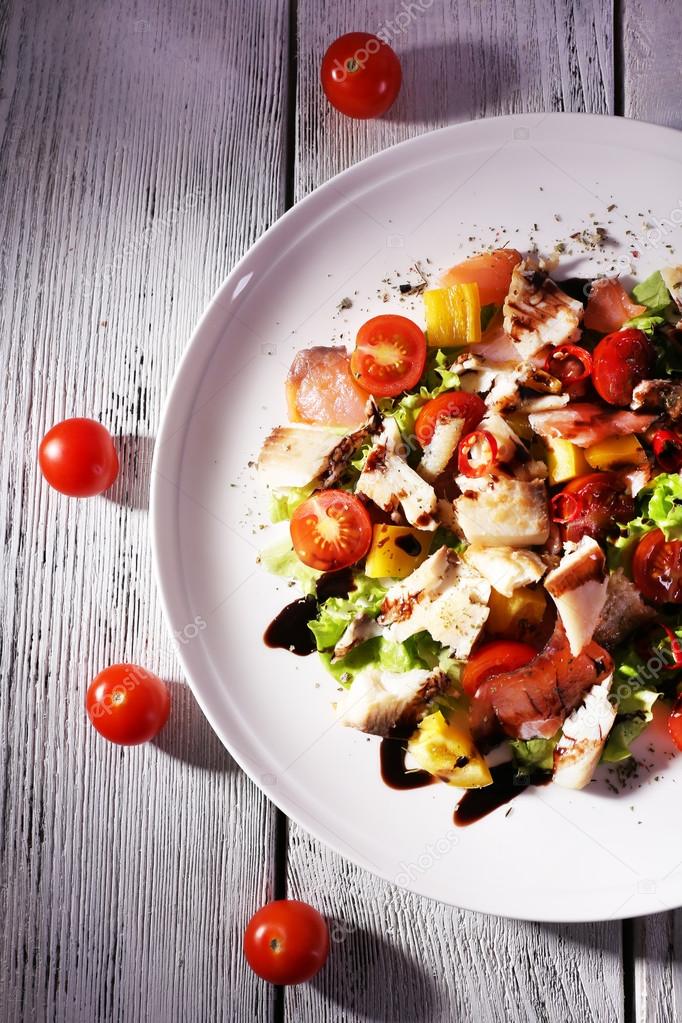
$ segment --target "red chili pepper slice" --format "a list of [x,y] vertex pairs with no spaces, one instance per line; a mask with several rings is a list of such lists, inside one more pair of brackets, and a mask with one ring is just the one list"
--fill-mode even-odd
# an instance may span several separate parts
[[673,630],[663,623],[662,627],[666,633],[671,646],[671,654],[673,658],[673,663],[664,666],[669,670],[676,670],[682,667],[682,645]]
[[682,467],[682,437],[673,431],[662,429],[655,433],[652,440],[652,448],[657,461],[662,470],[668,472],[678,472]]
[[[496,463],[498,451],[497,441],[492,434],[484,430],[477,430],[464,437],[459,446],[458,464],[459,472],[470,478],[476,478],[485,475]],[[473,465],[468,457],[473,448],[479,444],[488,447],[488,457],[483,459],[479,464]]]
[[552,521],[559,524],[566,524],[575,520],[580,514],[582,502],[578,496],[570,493],[561,492],[553,496],[550,501],[550,509]]
[[[545,370],[567,385],[571,385],[583,382],[591,376],[592,368],[592,356],[588,351],[579,346],[568,344],[557,347],[548,355],[545,364]],[[574,372],[574,361],[577,361],[580,367],[577,372]]]

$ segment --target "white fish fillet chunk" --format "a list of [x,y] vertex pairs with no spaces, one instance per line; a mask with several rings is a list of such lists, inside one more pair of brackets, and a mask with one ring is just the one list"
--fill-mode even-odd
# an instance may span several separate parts
[[554,762],[553,781],[563,787],[571,789],[582,789],[589,783],[599,762],[604,747],[616,716],[616,708],[609,699],[613,675],[609,675],[603,682],[592,687],[587,693],[583,703],[564,721],[562,734],[554,751]]
[[427,482],[432,483],[447,467],[455,453],[457,446],[462,435],[464,420],[460,418],[450,418],[437,421],[432,437],[424,450],[417,471]]
[[474,544],[467,548],[463,555],[463,559],[486,579],[496,591],[507,597],[511,597],[515,589],[532,584],[540,580],[546,571],[546,567],[539,555],[527,550],[516,550],[511,547],[486,547]]
[[541,545],[548,539],[550,527],[546,488],[543,480],[523,481],[490,476],[482,480],[471,480],[462,483],[463,493],[455,502],[458,525],[469,543],[489,547],[512,547],[517,548]]
[[335,431],[301,425],[276,427],[265,440],[258,459],[258,470],[265,483],[274,489],[294,487],[303,487],[319,477],[329,465],[332,453],[343,439],[343,435]]
[[442,672],[425,669],[415,669],[402,673],[389,672],[376,667],[368,667],[356,675],[349,689],[344,692],[337,702],[336,709],[337,717],[341,724],[384,737],[401,719],[412,718],[416,719],[420,709],[447,685],[447,678]]
[[407,463],[402,456],[403,443],[395,419],[387,418],[384,422],[384,429],[369,453],[357,484],[356,491],[368,497],[386,512],[393,513],[401,506],[405,517],[410,524],[426,531],[434,531],[437,526],[438,501],[433,488],[414,470]]
[[606,600],[608,585],[605,556],[599,544],[592,537],[584,536],[572,551],[565,554],[557,567],[547,575],[544,585],[546,590],[553,598],[566,633],[572,655],[577,656],[591,642]]
[[504,330],[516,344],[520,356],[526,360],[548,345],[556,346],[577,341],[580,336],[580,325],[583,314],[582,303],[570,297],[540,269],[528,261],[523,261],[513,270],[510,289],[504,304]]
[[453,551],[443,546],[409,576],[389,589],[382,605],[378,622],[385,627],[387,637],[396,642],[401,642],[420,631],[428,631],[431,637],[451,649],[455,658],[467,657],[489,615],[490,583],[477,572],[461,561]]

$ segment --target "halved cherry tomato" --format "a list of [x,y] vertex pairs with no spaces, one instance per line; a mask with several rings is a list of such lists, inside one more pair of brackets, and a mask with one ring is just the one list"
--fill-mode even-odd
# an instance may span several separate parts
[[523,667],[537,656],[537,651],[530,644],[514,641],[499,640],[488,643],[482,646],[472,654],[465,667],[462,676],[462,688],[472,698],[482,683],[497,675]]
[[572,496],[578,503],[577,512],[561,525],[562,539],[577,542],[585,535],[590,536],[599,541],[603,541],[615,528],[616,523],[629,521],[635,514],[635,504],[627,489],[626,481],[615,472],[596,472],[576,478],[565,485],[560,495]]
[[655,432],[652,439],[652,448],[658,464],[662,471],[670,473],[679,472],[682,467],[682,436],[670,430],[661,429]]
[[643,380],[648,378],[653,370],[656,356],[654,347],[644,332],[637,329],[631,328],[609,334],[601,340],[594,350],[592,376],[595,389],[603,400],[613,405],[630,405],[634,388]]
[[273,984],[285,985],[302,983],[310,979],[320,970],[327,960],[329,948],[329,936],[327,924],[321,914],[309,904],[297,900],[283,899],[270,902],[256,912],[247,925],[244,937],[244,954],[250,966],[259,977]]
[[486,430],[477,430],[465,436],[460,442],[458,457],[458,468],[460,473],[470,478],[479,478],[491,470],[497,461],[498,445],[495,436]]
[[313,495],[296,508],[290,522],[290,530],[293,546],[300,560],[309,567],[326,572],[345,568],[362,559],[369,549],[372,537],[372,525],[369,513],[362,502],[355,496],[345,491],[329,489]]
[[645,535],[639,542],[633,556],[632,569],[635,583],[645,599],[655,604],[682,603],[682,540],[666,540],[662,531],[657,529]]
[[39,447],[39,465],[44,477],[53,488],[68,496],[85,497],[98,495],[110,487],[118,476],[119,462],[111,435],[106,428],[96,421],[86,418],[71,418],[54,425],[43,438]]
[[387,111],[395,100],[400,90],[402,75],[400,62],[395,52],[377,36],[362,32],[350,32],[335,40],[326,51],[321,66],[321,82],[328,100],[339,111],[349,117],[364,119],[378,117]]
[[97,731],[105,738],[112,742],[123,745],[134,745],[148,741],[156,736],[166,722],[170,709],[170,697],[167,685],[159,678],[144,668],[133,664],[123,663],[112,665],[100,672],[88,688],[86,696],[86,709],[91,722]]
[[395,396],[416,386],[423,373],[426,357],[426,339],[424,333],[416,323],[401,315],[389,314],[375,317],[366,322],[359,330],[356,341],[356,347],[351,356],[351,372],[360,385],[372,395],[382,397]]
[[668,729],[672,739],[678,749],[682,751],[682,696],[678,695],[674,702],[673,707],[668,719]]
[[437,422],[441,419],[462,418],[464,422],[462,433],[465,435],[474,431],[487,411],[484,401],[476,394],[460,391],[452,391],[443,393],[427,402],[419,412],[415,422],[415,435],[423,448],[430,442],[433,437]]

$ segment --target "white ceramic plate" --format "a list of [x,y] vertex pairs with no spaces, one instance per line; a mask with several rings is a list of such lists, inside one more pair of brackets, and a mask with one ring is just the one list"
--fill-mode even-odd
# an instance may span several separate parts
[[[551,786],[531,791],[472,827],[455,829],[451,821],[457,793],[443,784],[403,793],[385,787],[378,773],[378,740],[333,724],[335,686],[316,660],[266,648],[261,637],[269,621],[294,594],[255,565],[263,540],[257,508],[263,503],[250,465],[270,427],[285,420],[283,381],[294,352],[308,345],[352,341],[359,323],[378,312],[394,310],[420,317],[419,301],[400,303],[394,283],[418,259],[435,271],[494,241],[528,249],[530,239],[544,251],[595,222],[609,229],[606,252],[563,257],[562,275],[610,270],[642,275],[682,255],[682,134],[640,123],[589,116],[535,114],[458,125],[406,142],[350,169],[307,198],[269,230],[228,277],[201,320],[175,378],[156,445],[152,490],[153,543],[157,577],[168,621],[192,689],[218,735],[248,774],[284,812],[351,860],[393,882],[430,897],[470,909],[538,920],[587,920],[643,914],[682,904],[682,760],[673,758],[663,732],[650,753],[651,731],[641,750],[648,766],[619,794],[610,791],[608,771],[586,791],[574,793]],[[343,297],[352,297],[352,309],[336,311]]]

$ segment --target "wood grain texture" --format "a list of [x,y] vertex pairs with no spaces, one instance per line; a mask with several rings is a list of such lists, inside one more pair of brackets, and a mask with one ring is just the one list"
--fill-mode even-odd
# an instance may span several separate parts
[[[240,948],[244,922],[269,893],[274,844],[274,810],[222,749],[180,679],[153,586],[146,509],[153,438],[172,373],[205,302],[238,257],[283,210],[287,35],[286,10],[278,4],[197,0],[192,3],[14,0],[0,6],[0,332],[4,437],[0,473],[2,492],[1,674],[0,1019],[72,1022],[270,1020],[274,995],[246,968]],[[82,703],[87,683],[104,664],[124,660],[140,662],[175,683],[171,721],[155,744],[126,750],[104,743],[86,722]],[[74,413],[99,417],[120,439],[122,476],[107,498],[71,502],[47,488],[36,471],[36,442],[52,423]]]
[[[623,1019],[620,923],[548,926],[509,921],[448,909],[393,888],[349,864],[291,824],[289,858],[290,894],[313,901],[338,920],[332,928],[333,954],[326,970],[309,986],[286,991],[287,1019],[322,1021],[451,1021],[470,1023],[506,1021],[617,1021]],[[298,0],[297,199],[343,168],[397,141],[455,121],[519,111],[548,109],[611,112],[613,108],[613,38],[611,5],[575,3],[486,3],[454,2],[409,5],[414,14],[404,31],[392,35],[404,69],[404,87],[394,109],[381,121],[349,122],[327,106],[318,84],[318,57],[335,36],[352,29],[395,31],[398,6],[388,2],[373,4],[371,12],[360,2],[320,5],[310,0]]]
[[[623,0],[622,23],[623,99],[625,116],[682,129],[682,6],[675,0]],[[635,964],[635,1006],[637,1023],[667,1023],[682,1016],[682,910],[633,921]]]
[[622,0],[623,9],[622,21],[623,89],[624,112],[626,116],[682,129],[682,5],[676,0]]

